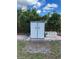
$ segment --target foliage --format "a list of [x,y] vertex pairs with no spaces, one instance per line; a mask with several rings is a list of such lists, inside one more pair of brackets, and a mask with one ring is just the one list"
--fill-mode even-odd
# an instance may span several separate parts
[[17,32],[25,33],[29,33],[30,31],[30,21],[35,21],[39,20],[39,16],[36,12],[35,9],[24,11],[23,12],[20,8],[17,12]]
[[61,30],[61,16],[55,12],[55,13],[52,14],[48,21],[47,25],[50,25],[47,27],[53,31],[55,31],[60,32]]
[[61,17],[60,19],[61,16],[55,12],[56,13],[51,14],[51,17],[49,17],[50,13],[49,13],[44,16],[39,16],[39,15],[36,11],[35,9],[31,9],[31,10],[24,11],[20,9],[18,9],[17,12],[17,32],[20,33],[30,33],[30,21],[46,21],[47,22],[45,27],[46,31],[55,31],[60,32],[61,30]]

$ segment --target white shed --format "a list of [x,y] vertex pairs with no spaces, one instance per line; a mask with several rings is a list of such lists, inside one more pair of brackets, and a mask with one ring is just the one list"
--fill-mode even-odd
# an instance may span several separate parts
[[45,23],[41,21],[32,21],[30,22],[30,26],[31,30],[30,28],[31,33],[30,31],[31,36],[29,37],[34,38],[44,38],[44,34],[45,30],[44,32],[45,28]]

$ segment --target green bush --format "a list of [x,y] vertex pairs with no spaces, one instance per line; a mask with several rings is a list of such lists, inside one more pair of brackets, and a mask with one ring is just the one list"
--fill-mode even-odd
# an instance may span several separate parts
[[17,12],[17,32],[20,33],[30,33],[30,21],[47,21],[47,23],[45,25],[45,30],[48,31],[54,31],[61,32],[61,18],[60,14],[55,13],[51,14],[51,17],[49,17],[49,13],[44,16],[40,17],[42,16],[39,16],[39,14],[37,14],[35,9],[25,11],[23,12],[20,8]]

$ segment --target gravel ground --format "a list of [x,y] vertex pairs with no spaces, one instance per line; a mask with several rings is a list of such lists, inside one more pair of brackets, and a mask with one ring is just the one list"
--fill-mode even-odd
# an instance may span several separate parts
[[21,40],[28,39],[28,36],[24,35],[17,35],[17,40]]
[[[43,39],[48,40],[50,41],[53,40],[61,40],[61,36],[48,36]],[[17,40],[29,40],[30,38],[28,36],[24,35],[17,35]]]
[[49,47],[50,47],[49,43],[46,41],[42,41],[40,42],[30,42],[30,44],[27,44],[29,45],[24,48],[24,49],[26,52],[33,53],[45,53],[43,54],[50,53],[51,52]]
[[37,41],[39,42],[33,41],[35,42],[31,41],[21,40],[17,40],[17,59],[61,59],[61,40],[52,41],[48,42],[50,41],[43,41],[41,42]]

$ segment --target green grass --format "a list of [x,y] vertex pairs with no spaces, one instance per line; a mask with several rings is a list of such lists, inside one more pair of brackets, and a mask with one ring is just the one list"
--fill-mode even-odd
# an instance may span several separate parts
[[30,43],[26,41],[21,40],[23,41],[17,41],[17,59],[61,59],[61,41],[60,40],[54,41],[49,42],[51,50],[52,51],[51,54],[47,54],[46,56],[46,54],[38,53],[33,54],[27,53],[22,49]]
[[51,52],[52,50],[51,56],[55,57],[53,58],[56,59],[61,59],[61,41],[60,40],[58,41],[52,41],[50,42],[51,48]]

